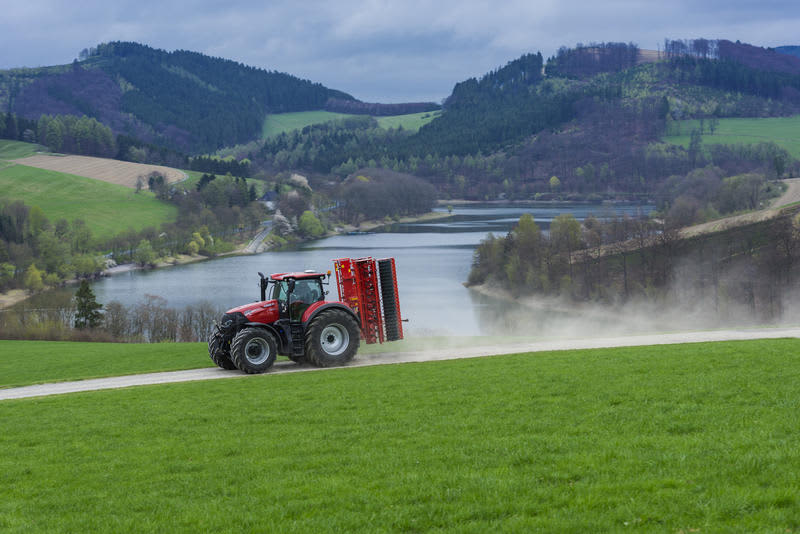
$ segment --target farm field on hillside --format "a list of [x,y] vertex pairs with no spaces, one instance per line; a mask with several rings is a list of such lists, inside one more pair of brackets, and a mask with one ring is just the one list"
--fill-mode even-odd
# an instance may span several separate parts
[[282,133],[304,128],[309,125],[327,122],[338,119],[354,116],[347,114],[324,111],[307,111],[303,112],[294,112],[275,114],[270,114],[265,117],[262,129],[262,138],[271,137]]
[[161,530],[175,532],[263,530],[285,532],[344,531],[509,531],[594,532],[632,529],[663,532],[796,531],[800,526],[800,499],[798,495],[800,402],[795,391],[800,374],[800,341],[794,339],[556,352],[243,378],[0,402],[4,431],[0,436],[0,526],[7,532],[40,531],[47,532]]
[[135,163],[95,157],[70,155],[66,156],[42,155],[36,155],[16,160],[20,164],[94,179],[131,188],[136,188],[138,178],[142,177],[145,181],[143,186],[147,187],[146,177],[152,172],[156,171],[162,173],[166,178],[167,182],[176,182],[182,180],[186,177],[182,171],[168,167]]
[[[745,144],[765,142],[771,141],[784,148],[795,158],[800,158],[800,115],[790,117],[768,118],[734,118],[720,119],[714,134],[710,134],[708,119],[704,123],[704,133],[702,137],[704,144]],[[665,136],[664,140],[671,143],[681,145],[688,148],[691,132],[696,129],[700,130],[700,124],[698,120],[681,121],[672,128],[681,134]]]
[[52,223],[63,217],[69,221],[80,218],[85,221],[95,237],[110,237],[114,234],[131,228],[139,230],[149,226],[158,227],[161,223],[175,220],[178,210],[168,203],[158,200],[148,191],[136,192],[126,187],[84,177],[21,165],[13,165],[0,170],[0,195],[9,199],[22,201],[31,206],[39,206]]
[[[282,133],[304,128],[306,126],[327,122],[337,119],[359,116],[325,111],[309,111],[305,112],[296,112],[268,115],[265,119],[261,138],[266,138]],[[429,122],[439,115],[441,111],[434,111],[404,115],[375,117],[380,127],[385,128],[396,128],[401,125],[406,130],[416,131],[423,125]]]
[[440,115],[442,111],[425,112],[412,114],[393,116],[387,116],[375,117],[381,127],[387,129],[402,126],[404,130],[417,131],[421,127]]

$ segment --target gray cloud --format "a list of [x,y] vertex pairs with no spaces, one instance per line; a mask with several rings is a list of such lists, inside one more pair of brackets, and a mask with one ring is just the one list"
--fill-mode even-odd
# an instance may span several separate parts
[[174,0],[113,2],[94,0],[71,3],[58,0],[30,0],[6,6],[0,24],[0,68],[59,64],[71,61],[81,49],[111,40],[134,40],[157,48],[193,50],[263,68],[291,73],[348,92],[366,101],[440,100],[448,95],[454,83],[493,69],[527,52],[541,51],[547,57],[561,46],[596,41],[632,41],[644,48],[658,48],[665,38],[729,38],[764,46],[800,44],[795,36],[800,19],[800,8],[795,0],[727,0],[654,2],[642,0],[530,0],[488,1],[462,0],[421,1],[341,0],[337,2],[277,0],[269,3],[250,1],[216,2],[204,0],[188,4]]

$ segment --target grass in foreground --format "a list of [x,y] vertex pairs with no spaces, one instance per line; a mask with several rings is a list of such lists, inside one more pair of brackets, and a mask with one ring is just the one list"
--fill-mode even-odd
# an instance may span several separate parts
[[126,187],[88,178],[20,165],[15,165],[0,169],[0,196],[14,200],[20,200],[31,206],[39,206],[52,223],[63,217],[69,221],[80,218],[85,221],[95,237],[106,238],[130,228],[140,230],[148,226],[158,227],[161,223],[174,221],[177,215],[177,208],[166,202],[158,200],[148,191],[136,192]]
[[[36,384],[155,372],[194,369],[214,366],[208,356],[206,343],[96,343],[0,340],[0,388],[15,387]],[[367,345],[362,343],[358,352],[363,355],[392,352],[404,352],[478,346],[489,346],[493,343],[533,341],[529,338],[495,338],[489,337],[427,338],[411,338],[391,343]],[[282,361],[288,358],[278,357]]]
[[[707,119],[704,126],[705,132],[702,137],[704,144],[753,144],[771,141],[784,148],[795,158],[800,158],[800,115],[790,117],[770,118],[733,118],[721,119],[713,135],[708,130],[709,126]],[[700,129],[699,120],[688,120],[679,122],[680,135],[665,136],[664,140],[671,143],[681,145],[688,149],[692,130]]]
[[55,382],[154,372],[201,368],[214,366],[207,353],[206,343],[159,343],[151,344],[95,343],[0,340],[0,388]]
[[349,531],[560,532],[639,531],[650,532],[797,532],[800,527],[800,449],[795,442],[800,421],[800,340],[771,340],[529,354],[420,364],[359,368],[147,387],[0,403],[0,531],[9,532],[141,531],[264,531],[287,532]]

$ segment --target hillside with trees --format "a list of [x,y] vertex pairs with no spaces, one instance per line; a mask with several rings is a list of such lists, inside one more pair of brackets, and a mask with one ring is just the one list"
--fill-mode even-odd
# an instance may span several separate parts
[[329,99],[352,100],[350,95],[287,74],[250,67],[232,61],[183,50],[169,52],[130,42],[110,42],[82,52],[81,59],[68,66],[37,69],[18,69],[0,72],[0,106],[21,117],[36,120],[43,114],[75,115],[95,118],[111,127],[115,132],[128,134],[148,142],[154,142],[190,151],[209,150],[257,138],[265,113],[322,109]]

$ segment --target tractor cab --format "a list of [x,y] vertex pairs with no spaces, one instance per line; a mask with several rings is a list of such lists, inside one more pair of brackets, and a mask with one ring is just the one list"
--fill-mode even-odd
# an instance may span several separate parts
[[[323,281],[328,275],[311,271],[280,273],[271,275],[268,282],[270,291],[268,296],[263,294],[262,300],[266,300],[264,296],[277,301],[281,318],[288,318],[294,321],[300,321],[307,309],[315,303],[324,301],[326,292],[324,288],[325,283]],[[266,280],[262,277],[262,284]]]

